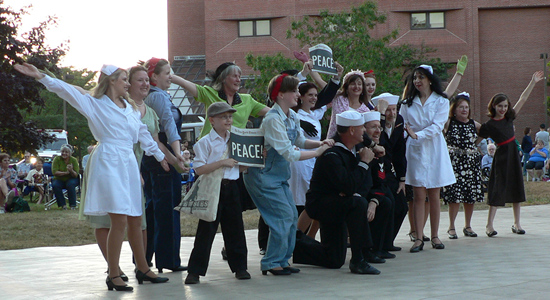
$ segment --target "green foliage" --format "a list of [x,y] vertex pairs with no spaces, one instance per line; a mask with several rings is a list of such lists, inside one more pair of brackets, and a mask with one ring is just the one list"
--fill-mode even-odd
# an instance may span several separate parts
[[0,56],[2,60],[0,64],[0,117],[0,152],[19,153],[26,150],[33,151],[48,140],[48,136],[40,131],[34,122],[23,119],[22,112],[30,113],[34,108],[43,106],[44,102],[40,95],[43,87],[32,78],[24,76],[13,70],[13,65],[25,60],[41,69],[48,69],[54,73],[59,71],[56,66],[60,58],[64,55],[67,48],[62,45],[52,48],[44,44],[45,33],[49,27],[56,24],[55,18],[50,18],[25,33],[19,34],[17,29],[21,26],[21,15],[26,14],[26,10],[14,11],[0,0]]
[[[353,69],[359,69],[365,71],[374,70],[377,78],[377,93],[388,92],[400,95],[404,84],[405,75],[416,66],[423,63],[432,65],[436,73],[444,81],[448,76],[446,71],[449,67],[438,58],[428,58],[427,54],[435,52],[435,50],[424,46],[416,47],[408,45],[389,46],[398,36],[398,29],[394,30],[387,35],[378,38],[371,35],[371,30],[386,21],[386,15],[378,11],[376,2],[368,1],[357,7],[351,7],[351,11],[332,14],[327,11],[321,11],[319,17],[310,17],[306,16],[293,22],[287,33],[287,38],[295,38],[300,42],[300,46],[306,46],[310,47],[320,43],[327,44],[333,51],[333,56],[345,69],[345,73]],[[247,55],[247,64],[260,73],[255,79],[255,86],[253,92],[266,89],[269,79],[283,69],[287,64],[298,65],[298,60],[293,63],[280,53],[273,56],[259,56]],[[297,69],[302,67],[293,67]]]
[[258,56],[248,53],[245,58],[247,65],[252,67],[254,71],[259,71],[261,75],[253,77],[253,80],[247,80],[245,87],[251,91],[250,93],[258,102],[266,103],[267,99],[267,89],[269,82],[273,77],[281,72],[280,71],[294,69],[301,70],[302,66],[300,62],[295,59],[286,58],[281,52],[274,55]]

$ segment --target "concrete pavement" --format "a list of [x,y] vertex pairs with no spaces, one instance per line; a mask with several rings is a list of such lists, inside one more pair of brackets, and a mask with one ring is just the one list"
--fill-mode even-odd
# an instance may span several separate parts
[[[351,274],[348,269],[349,253],[346,265],[337,271],[311,266],[297,265],[303,272],[289,276],[261,275],[256,237],[257,230],[246,231],[249,252],[248,263],[252,279],[241,281],[235,279],[226,262],[221,259],[220,253],[223,243],[221,236],[216,236],[207,277],[202,277],[199,285],[185,285],[183,281],[187,273],[163,273],[171,280],[165,284],[139,284],[133,275],[130,246],[125,242],[122,250],[121,267],[130,277],[129,284],[135,287],[133,292],[120,292],[108,291],[105,284],[106,265],[96,245],[65,247],[47,247],[18,250],[0,251],[0,299],[225,299],[270,299],[285,298],[308,299],[533,299],[550,299],[550,229],[550,205],[522,207],[522,226],[528,232],[525,236],[514,234],[509,230],[513,222],[512,208],[503,208],[498,210],[494,226],[499,235],[490,239],[484,233],[487,211],[475,211],[472,224],[473,229],[480,235],[476,238],[464,237],[461,231],[464,217],[461,211],[456,221],[459,240],[449,240],[446,233],[449,222],[447,212],[441,214],[440,238],[447,247],[443,250],[434,250],[428,242],[423,251],[415,254],[407,252],[412,244],[406,235],[409,230],[408,220],[405,222],[395,244],[403,248],[396,258],[375,266],[383,273],[379,276]],[[186,265],[195,238],[182,238],[182,260]],[[425,233],[429,235],[429,225]]]

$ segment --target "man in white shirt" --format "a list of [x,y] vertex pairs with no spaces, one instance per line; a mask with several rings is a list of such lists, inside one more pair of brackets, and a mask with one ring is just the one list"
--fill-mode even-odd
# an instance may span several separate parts
[[548,150],[550,150],[549,147],[549,143],[550,133],[546,131],[546,127],[544,123],[543,123],[540,125],[539,132],[536,133],[535,140],[542,140],[544,143],[544,147]]

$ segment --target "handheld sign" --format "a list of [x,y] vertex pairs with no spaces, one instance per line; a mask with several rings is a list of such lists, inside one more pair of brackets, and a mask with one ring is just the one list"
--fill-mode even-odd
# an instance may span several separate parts
[[230,150],[229,157],[238,161],[239,165],[253,167],[264,167],[265,165],[263,154],[264,146],[264,137],[262,131],[259,129],[243,129],[232,126],[231,131],[229,144]]
[[308,49],[313,62],[313,69],[311,70],[321,73],[332,75],[338,75],[337,70],[332,57],[332,52],[331,48],[324,44],[319,44]]

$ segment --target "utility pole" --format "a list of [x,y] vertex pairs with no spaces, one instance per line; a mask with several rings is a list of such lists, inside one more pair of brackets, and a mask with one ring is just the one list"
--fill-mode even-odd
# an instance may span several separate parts
[[547,97],[547,69],[548,69],[547,65],[548,53],[541,53],[540,55],[540,59],[543,59],[544,82],[544,99],[543,104],[544,102],[546,120],[545,124],[548,124],[548,107],[547,102],[548,104]]

